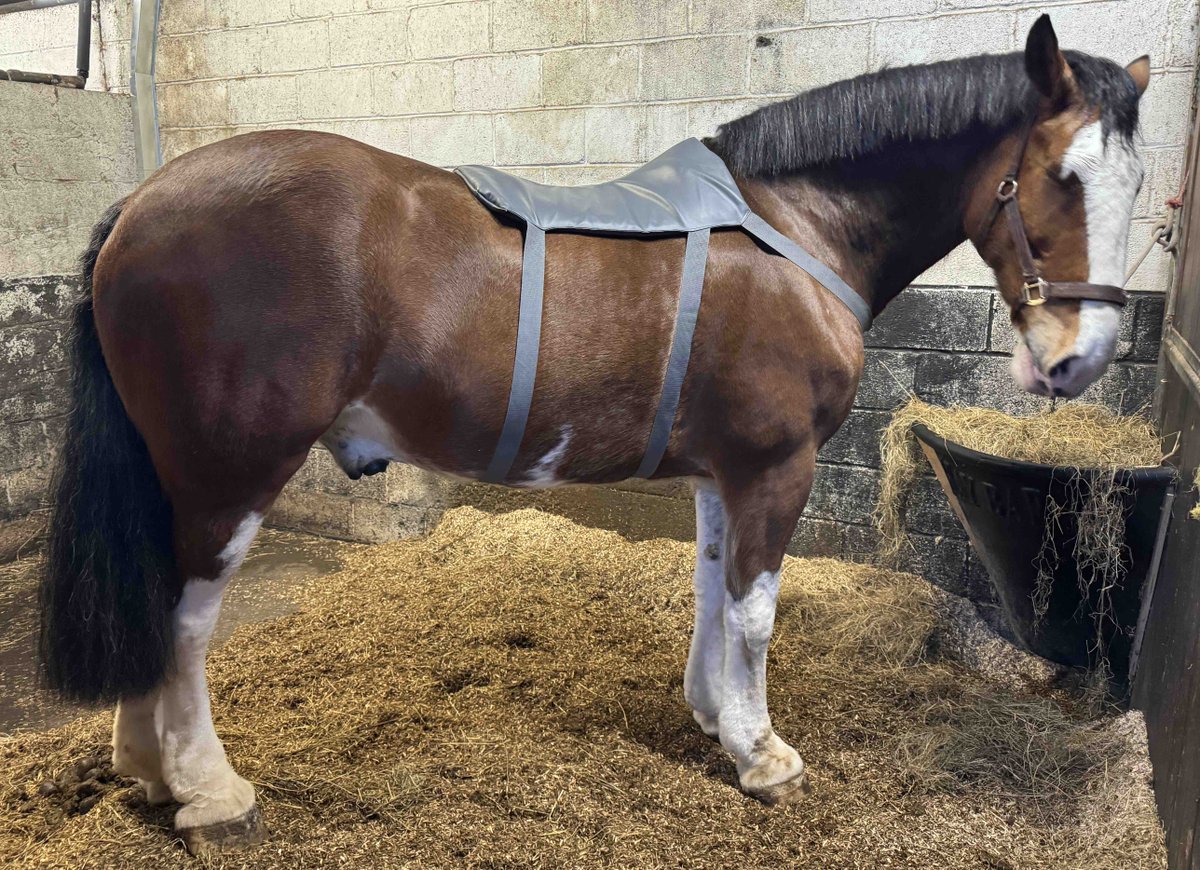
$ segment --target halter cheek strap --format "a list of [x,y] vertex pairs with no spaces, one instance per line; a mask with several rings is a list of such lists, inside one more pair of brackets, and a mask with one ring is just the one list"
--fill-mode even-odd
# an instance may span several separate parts
[[995,199],[981,227],[981,239],[990,230],[1002,211],[1005,215],[1008,228],[1022,273],[1022,296],[1018,308],[1041,305],[1048,302],[1089,300],[1109,303],[1122,307],[1128,302],[1125,289],[1113,285],[1068,281],[1049,281],[1042,277],[1032,253],[1017,196],[1019,187],[1018,179],[1033,127],[1031,122],[1027,128],[1010,169],[998,186]]

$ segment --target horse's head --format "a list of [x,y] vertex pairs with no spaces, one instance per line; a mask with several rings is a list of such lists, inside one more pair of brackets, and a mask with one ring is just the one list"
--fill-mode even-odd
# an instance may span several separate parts
[[1061,51],[1048,16],[1042,16],[1029,31],[1025,52],[1025,66],[1033,86],[1032,118],[1000,147],[975,184],[967,212],[972,241],[996,275],[999,291],[1009,306],[1018,341],[1013,353],[1012,374],[1022,388],[1036,394],[1075,397],[1100,376],[1114,355],[1121,314],[1120,305],[1103,299],[1119,297],[1116,288],[1123,284],[1129,223],[1144,171],[1134,143],[1138,101],[1148,82],[1149,60],[1142,56],[1123,70],[1105,60]]

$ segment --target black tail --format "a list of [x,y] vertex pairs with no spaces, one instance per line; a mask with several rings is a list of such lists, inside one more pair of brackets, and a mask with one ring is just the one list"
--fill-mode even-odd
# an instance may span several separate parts
[[89,248],[83,256],[84,295],[74,308],[70,346],[72,403],[55,477],[55,501],[50,522],[46,573],[42,585],[41,658],[46,684],[69,699],[88,702],[108,701],[144,694],[161,683],[171,663],[171,614],[176,598],[170,507],[162,491],[142,437],[133,426],[114,387],[98,339],[93,315],[92,272],[101,249],[120,215],[122,203],[115,204],[94,228]]

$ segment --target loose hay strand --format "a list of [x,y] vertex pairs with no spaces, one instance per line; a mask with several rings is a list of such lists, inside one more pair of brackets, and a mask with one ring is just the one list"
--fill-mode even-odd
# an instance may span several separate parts
[[1063,518],[1069,511],[1069,507],[1059,503],[1052,494],[1048,492],[1045,507],[1045,529],[1039,551],[1035,562],[1037,570],[1032,597],[1035,631],[1040,628],[1048,611],[1052,595],[1054,578],[1060,564],[1060,553],[1057,543],[1063,532]]
[[1128,548],[1125,535],[1125,499],[1130,489],[1117,481],[1117,469],[1103,469],[1086,480],[1081,473],[1073,477],[1069,491],[1076,515],[1077,531],[1073,553],[1077,566],[1077,582],[1081,597],[1081,608],[1093,601],[1090,615],[1096,630],[1096,647],[1091,654],[1098,668],[1106,668],[1108,663],[1105,639],[1116,624],[1113,614],[1113,592],[1122,586],[1127,572]]

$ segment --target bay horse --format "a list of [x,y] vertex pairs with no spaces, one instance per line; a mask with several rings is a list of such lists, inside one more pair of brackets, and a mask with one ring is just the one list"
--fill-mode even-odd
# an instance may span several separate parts
[[[43,591],[42,665],[49,684],[70,699],[115,702],[114,768],[141,781],[150,802],[178,801],[175,827],[192,850],[249,844],[263,837],[254,790],[229,764],[211,719],[204,658],[223,595],[275,497],[322,437],[352,476],[393,460],[468,479],[480,478],[502,427],[511,376],[522,258],[522,227],[481,207],[457,175],[341,137],[317,132],[273,131],[233,137],[171,161],[102,219],[83,260],[89,290],[74,311],[72,407],[60,461]],[[1032,299],[1022,244],[1035,271],[1065,285],[1121,284],[1129,221],[1143,171],[1136,147],[1138,102],[1150,79],[1147,57],[1126,66],[1062,50],[1046,16],[1029,30],[1025,51],[886,70],[808,92],[731,121],[705,144],[725,161],[752,209],[833,269],[877,312],[918,275],[968,238],[993,270],[1019,337],[1012,363],[1017,384],[1034,393],[1074,396],[1100,375],[1113,356],[1121,309],[1096,298]],[[742,790],[768,803],[790,802],[806,790],[804,762],[772,728],[766,701],[766,661],[784,552],[810,493],[818,450],[847,417],[865,362],[860,326],[846,306],[801,271],[736,230],[714,231],[693,350],[667,451],[655,476],[694,481],[697,523],[694,626],[683,692],[699,726],[732,754]],[[547,239],[543,339],[528,427],[507,482],[516,486],[615,482],[631,476],[641,458],[666,362],[684,244],[682,237],[621,238],[565,233]],[[1017,226],[996,219],[997,200],[1013,199]]]

